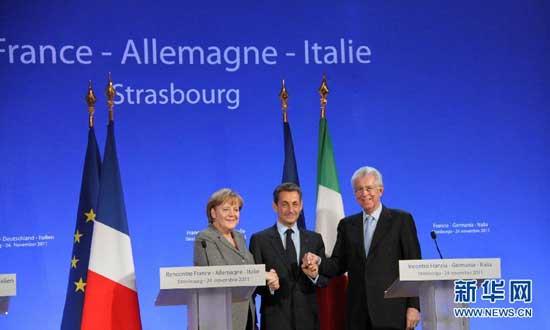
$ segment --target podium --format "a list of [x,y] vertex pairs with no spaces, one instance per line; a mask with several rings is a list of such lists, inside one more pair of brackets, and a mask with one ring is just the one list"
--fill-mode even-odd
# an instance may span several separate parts
[[0,315],[8,315],[9,303],[11,297],[16,296],[16,274],[0,274]]
[[160,268],[160,289],[155,302],[156,306],[188,305],[188,325],[187,329],[192,330],[206,329],[211,330],[232,330],[232,322],[231,303],[248,300],[257,286],[262,286],[266,284],[265,269],[265,264],[255,265],[202,266],[192,267],[172,267]]
[[399,277],[385,292],[385,298],[409,297],[419,296],[422,319],[422,330],[469,330],[469,318],[456,318],[453,312],[454,308],[467,307],[466,304],[455,303],[454,280],[477,280],[478,284],[483,280],[501,277],[500,258],[489,258],[485,259],[444,259],[422,260],[399,260]]

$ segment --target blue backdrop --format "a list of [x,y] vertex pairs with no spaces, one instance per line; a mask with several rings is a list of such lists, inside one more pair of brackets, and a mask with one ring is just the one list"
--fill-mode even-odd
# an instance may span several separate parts
[[[271,202],[272,188],[281,181],[283,158],[283,134],[278,94],[282,78],[286,80],[290,98],[289,114],[304,197],[307,227],[314,228],[319,86],[323,72],[327,74],[330,91],[327,113],[347,215],[358,211],[348,180],[357,167],[369,164],[383,171],[385,182],[384,204],[408,210],[415,216],[424,258],[437,257],[428,232],[436,228],[444,257],[501,257],[503,279],[533,279],[533,318],[472,320],[472,329],[549,329],[549,305],[542,303],[550,288],[546,280],[550,275],[546,258],[550,218],[549,131],[549,10],[544,1],[322,1],[209,1],[102,2],[65,1],[31,2],[5,0],[0,3],[0,171],[0,273],[18,273],[18,292],[8,316],[0,317],[1,329],[56,329],[60,326],[70,263],[74,225],[87,136],[87,115],[84,97],[90,79],[98,96],[96,130],[101,152],[105,141],[107,117],[104,92],[107,72],[112,72],[118,92],[115,109],[118,151],[135,262],[142,321],[144,329],[182,329],[186,322],[184,307],[155,308],[159,267],[191,265],[194,233],[207,225],[204,210],[208,195],[225,185],[240,192],[245,200],[240,226],[248,235],[275,223]],[[19,236],[35,236],[35,245],[20,245]],[[496,308],[510,306],[506,301],[495,304]]]

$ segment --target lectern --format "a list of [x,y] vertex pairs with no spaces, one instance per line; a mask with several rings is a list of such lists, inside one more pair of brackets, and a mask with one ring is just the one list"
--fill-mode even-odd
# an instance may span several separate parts
[[454,280],[469,280],[474,279],[480,281],[487,279],[501,278],[500,258],[491,258],[489,259],[445,259],[423,260],[399,260],[399,277],[385,292],[385,298],[410,297],[419,296],[422,319],[422,330],[469,330],[469,318],[455,318],[453,308],[467,307],[466,304],[455,303],[454,286]]
[[155,302],[155,306],[188,305],[188,330],[194,330],[206,329],[213,330],[232,330],[231,303],[235,301],[244,301],[249,299],[256,286],[261,286],[266,284],[265,265],[255,265],[206,266],[196,267],[174,267],[160,268],[160,290]]
[[9,303],[11,297],[16,296],[16,274],[0,274],[0,315],[8,315]]

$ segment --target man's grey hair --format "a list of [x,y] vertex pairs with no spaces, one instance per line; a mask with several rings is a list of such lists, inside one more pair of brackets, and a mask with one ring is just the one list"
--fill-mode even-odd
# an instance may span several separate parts
[[383,180],[382,175],[376,168],[368,166],[363,166],[355,171],[352,176],[351,179],[351,185],[353,189],[354,187],[354,183],[356,179],[361,178],[367,175],[373,175],[377,179],[377,183],[381,186],[383,186]]

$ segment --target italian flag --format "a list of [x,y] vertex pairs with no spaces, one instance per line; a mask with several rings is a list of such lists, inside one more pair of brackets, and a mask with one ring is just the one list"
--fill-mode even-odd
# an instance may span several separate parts
[[[320,120],[319,133],[317,188],[316,223],[316,231],[321,234],[325,245],[325,249],[327,257],[331,256],[336,240],[338,223],[344,216],[343,202],[339,186],[335,164],[333,148],[328,129],[327,121],[323,113]],[[321,330],[333,330],[344,329],[345,325],[346,296],[347,276],[343,275],[332,279],[327,288],[318,288],[319,310]]]

